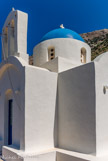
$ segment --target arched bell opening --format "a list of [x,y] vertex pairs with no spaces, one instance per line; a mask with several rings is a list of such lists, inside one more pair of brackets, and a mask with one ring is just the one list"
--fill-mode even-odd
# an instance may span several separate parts
[[83,48],[81,48],[81,63],[86,63],[86,50],[83,46]]

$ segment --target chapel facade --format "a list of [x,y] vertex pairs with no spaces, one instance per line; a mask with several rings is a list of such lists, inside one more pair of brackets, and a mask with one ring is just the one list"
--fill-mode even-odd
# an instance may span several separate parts
[[12,10],[8,16],[3,27],[2,34],[2,62],[0,65],[0,144],[1,160],[7,161],[11,161],[15,160],[20,161],[84,161],[108,161],[108,90],[108,52],[104,53],[96,58],[94,61],[91,61],[91,50],[88,44],[84,42],[83,38],[80,35],[73,31],[65,28],[61,24],[60,28],[48,32],[33,49],[33,66],[29,65],[28,61],[27,46],[27,21],[28,17],[27,14],[18,10]]

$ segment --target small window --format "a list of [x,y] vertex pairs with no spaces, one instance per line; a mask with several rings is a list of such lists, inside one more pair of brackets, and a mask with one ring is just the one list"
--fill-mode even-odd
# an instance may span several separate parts
[[55,49],[51,49],[51,52],[55,51],[53,50]]
[[51,53],[51,57],[52,56],[55,54]]
[[55,58],[55,48],[54,47],[50,47],[49,49],[48,47],[48,60],[51,60]]
[[81,63],[86,63],[86,50],[83,46],[83,48],[81,48]]

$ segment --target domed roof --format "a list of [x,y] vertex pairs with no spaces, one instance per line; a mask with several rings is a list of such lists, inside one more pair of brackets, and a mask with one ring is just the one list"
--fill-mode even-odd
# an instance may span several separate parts
[[69,29],[63,28],[58,28],[60,29],[55,29],[51,31],[44,35],[42,39],[41,38],[41,42],[46,40],[58,38],[70,38],[82,41],[84,42],[83,38],[78,34],[75,32]]

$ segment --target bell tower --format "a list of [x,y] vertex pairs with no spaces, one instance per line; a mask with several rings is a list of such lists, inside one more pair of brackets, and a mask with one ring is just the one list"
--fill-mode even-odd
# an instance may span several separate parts
[[10,56],[17,56],[22,58],[26,61],[28,62],[27,47],[27,27],[28,15],[25,13],[18,10],[15,10],[13,7],[12,10],[8,16],[3,27],[2,32],[2,60],[4,60]]

